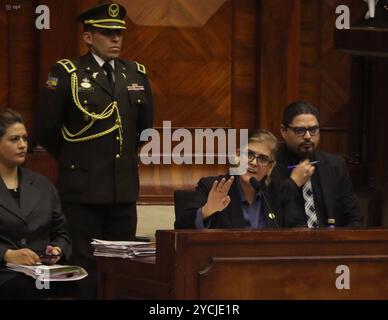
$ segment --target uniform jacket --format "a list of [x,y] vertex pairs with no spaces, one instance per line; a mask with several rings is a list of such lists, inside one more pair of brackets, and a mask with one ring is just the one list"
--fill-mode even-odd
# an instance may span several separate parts
[[[139,143],[139,135],[143,129],[152,127],[153,115],[153,106],[152,95],[149,83],[144,71],[136,62],[119,59],[115,59],[115,90],[112,90],[102,68],[97,63],[90,52],[86,55],[71,61],[76,68],[79,102],[87,111],[101,114],[112,101],[117,101],[122,127],[123,144],[121,150],[118,130],[94,139],[80,142],[69,142],[62,138],[61,129],[63,123],[72,134],[78,132],[90,122],[89,118],[83,114],[75,104],[71,89],[71,74],[60,63],[54,66],[49,75],[49,83],[42,91],[38,106],[36,132],[39,143],[58,160],[58,190],[63,201],[86,203],[92,204],[133,202],[137,200],[139,187],[138,176],[138,160],[137,151]],[[93,125],[82,137],[100,133],[113,127],[117,120],[115,112],[109,118],[96,121]]]
[[[210,228],[246,228],[241,205],[241,199],[236,180],[235,180],[230,189],[228,195],[230,196],[231,200],[230,204],[223,210],[215,213],[207,219],[210,223]],[[208,195],[215,180],[220,181],[224,176],[220,176],[218,177],[210,177],[202,178],[198,183],[194,197],[186,206],[185,214],[177,218],[175,224],[175,229],[190,229],[195,228],[195,223],[197,210],[206,204]],[[271,189],[263,188],[263,192],[266,196],[270,204],[272,210],[264,205],[264,214],[267,225],[270,228],[277,228],[275,223],[269,216],[270,210],[275,214],[276,222],[280,228],[282,225],[282,214],[278,207],[278,202],[274,201],[274,195]]]
[[[315,150],[315,160],[319,161],[316,167],[319,177],[324,204],[326,211],[324,214],[326,218],[335,218],[335,226],[342,227],[356,227],[362,225],[362,219],[356,197],[354,193],[350,176],[345,162],[341,157],[321,151]],[[288,197],[287,201],[296,203],[304,200],[300,189],[290,178],[291,170],[287,168],[288,151],[284,146],[278,152],[276,165],[272,172],[272,183],[280,189],[279,193]],[[292,209],[285,213],[285,223],[290,227],[307,226],[305,211],[300,212],[295,204]],[[319,226],[323,227],[327,225],[327,221],[323,221],[318,217]]]
[[7,270],[4,265],[3,256],[8,249],[14,249],[29,248],[38,254],[42,254],[48,244],[59,246],[62,250],[64,258],[69,258],[71,251],[71,245],[69,237],[65,227],[65,219],[61,211],[59,198],[53,185],[44,177],[27,169],[20,168],[20,180],[19,184],[20,200],[20,205],[19,207],[0,177],[0,285],[15,276],[15,273]]

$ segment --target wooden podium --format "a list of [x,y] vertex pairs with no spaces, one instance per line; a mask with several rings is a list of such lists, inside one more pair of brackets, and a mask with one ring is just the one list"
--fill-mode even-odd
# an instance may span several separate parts
[[[98,295],[99,299],[230,299],[388,299],[388,229],[335,229],[329,230],[287,229],[275,231],[217,230],[198,231],[194,230],[175,230],[156,231],[156,257],[130,260],[126,259],[98,257]],[[341,288],[344,283],[345,268],[348,275],[350,289]]]

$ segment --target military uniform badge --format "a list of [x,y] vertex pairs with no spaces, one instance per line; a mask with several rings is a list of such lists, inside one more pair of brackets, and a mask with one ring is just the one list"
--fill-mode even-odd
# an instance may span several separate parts
[[128,86],[127,87],[128,91],[144,91],[145,89],[143,85],[139,85],[136,83],[134,83]]
[[48,80],[46,82],[46,86],[47,88],[52,90],[56,90],[56,88],[58,84],[58,78],[54,77],[52,77],[49,73]]
[[82,87],[86,89],[89,89],[91,86],[90,80],[88,78],[84,78],[83,80],[82,78],[81,87]]

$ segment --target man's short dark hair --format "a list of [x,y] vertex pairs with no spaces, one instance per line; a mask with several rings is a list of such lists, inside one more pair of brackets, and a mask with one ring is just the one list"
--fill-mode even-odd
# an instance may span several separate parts
[[319,112],[317,108],[310,104],[306,102],[302,101],[297,101],[288,105],[285,109],[283,113],[283,124],[284,126],[288,126],[292,122],[295,117],[300,115],[303,114],[309,114],[314,115],[317,119],[319,122]]

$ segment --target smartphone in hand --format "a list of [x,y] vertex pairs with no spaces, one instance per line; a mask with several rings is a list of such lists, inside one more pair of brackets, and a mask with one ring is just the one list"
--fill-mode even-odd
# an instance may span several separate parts
[[42,254],[41,253],[40,258],[47,259],[52,259],[58,257],[62,256],[60,255],[62,254]]

